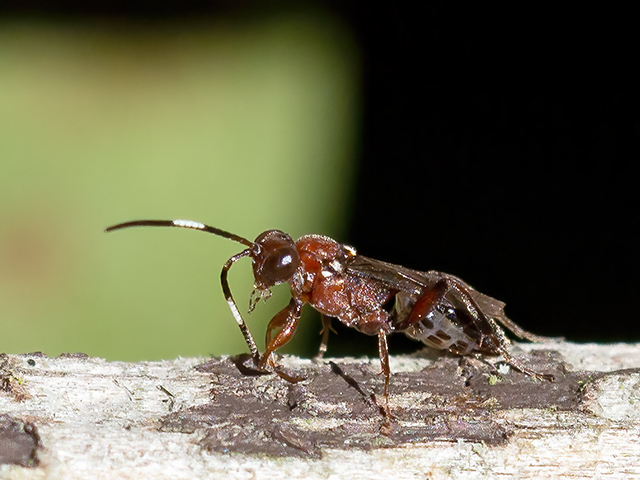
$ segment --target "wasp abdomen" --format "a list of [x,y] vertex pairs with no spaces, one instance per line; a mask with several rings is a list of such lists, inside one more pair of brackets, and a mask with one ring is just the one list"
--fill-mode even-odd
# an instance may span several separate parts
[[396,297],[396,314],[397,324],[403,324],[410,320],[410,324],[400,330],[409,337],[422,342],[435,349],[448,350],[461,355],[470,353],[477,348],[480,335],[473,327],[473,322],[452,306],[446,303],[438,303],[427,311],[419,311],[422,306],[420,299],[414,299],[415,295],[409,296],[400,291]]

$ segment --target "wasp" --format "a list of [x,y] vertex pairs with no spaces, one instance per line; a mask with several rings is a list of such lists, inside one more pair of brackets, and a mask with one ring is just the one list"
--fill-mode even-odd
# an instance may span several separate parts
[[[295,334],[303,306],[307,303],[322,314],[322,338],[319,350],[320,358],[326,350],[332,317],[366,335],[377,336],[380,361],[384,378],[385,411],[390,416],[388,407],[390,372],[387,338],[391,333],[400,332],[435,349],[448,351],[460,355],[480,354],[499,355],[511,366],[530,377],[553,381],[553,375],[536,372],[511,355],[504,327],[523,340],[542,341],[547,339],[524,330],[504,314],[504,303],[477,291],[456,276],[436,271],[418,271],[359,255],[354,248],[322,235],[305,235],[295,241],[287,234],[279,230],[269,230],[262,233],[253,241],[215,227],[188,220],[136,220],[107,227],[106,232],[132,227],[173,227],[197,230],[226,238],[244,245],[246,249],[228,259],[221,270],[221,283],[225,298],[247,344],[256,367],[263,372],[270,367],[277,371],[274,353],[289,342]],[[249,310],[253,310],[257,300],[269,298],[272,286],[289,283],[291,293],[290,303],[272,318],[266,330],[265,352],[260,353],[231,293],[227,278],[230,267],[245,256],[251,258],[255,283]]]

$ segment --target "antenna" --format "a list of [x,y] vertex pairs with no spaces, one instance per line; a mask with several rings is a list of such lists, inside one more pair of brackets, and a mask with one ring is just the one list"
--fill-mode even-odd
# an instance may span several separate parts
[[255,243],[240,236],[223,230],[218,228],[209,226],[201,223],[189,220],[177,220],[138,220],[121,223],[106,228],[104,232],[109,232],[126,228],[143,226],[152,227],[166,227],[183,228],[203,231],[235,241],[249,247],[253,247]]
[[260,355],[257,346],[246,324],[239,311],[228,284],[227,275],[230,268],[236,261],[243,257],[251,257],[255,254],[254,250],[258,245],[253,242],[235,234],[197,222],[189,220],[177,220],[138,220],[121,223],[106,228],[104,232],[109,232],[132,227],[166,227],[183,228],[202,231],[226,238],[242,244],[250,248],[247,249],[229,259],[222,268],[221,277],[221,281],[223,292],[233,316],[236,321],[249,348],[252,356],[256,365],[259,365]]

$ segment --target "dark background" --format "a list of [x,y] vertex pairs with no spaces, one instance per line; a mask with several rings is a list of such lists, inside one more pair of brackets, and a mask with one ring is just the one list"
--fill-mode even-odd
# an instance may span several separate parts
[[[630,23],[634,12],[599,6],[599,10],[533,6],[490,7],[484,4],[461,5],[435,1],[419,8],[409,3],[335,2],[165,2],[3,2],[4,14],[54,16],[108,16],[118,20],[170,18],[209,15],[268,15],[280,9],[327,9],[349,25],[361,49],[363,108],[358,160],[359,165],[347,240],[364,255],[422,270],[435,269],[458,275],[479,290],[507,302],[507,314],[524,328],[543,335],[563,336],[573,341],[639,341],[640,333],[637,310],[638,260],[637,166],[640,129],[636,68],[638,53],[637,29]],[[375,341],[361,342],[361,335],[337,326],[340,336],[330,342],[330,354],[357,353],[364,342],[370,352],[375,352]],[[392,351],[416,347],[393,338]]]
[[420,12],[403,7],[354,9],[352,13],[361,36],[365,59],[365,109],[360,170],[352,228],[352,240],[361,253],[423,270],[434,269],[456,274],[480,290],[507,302],[507,315],[529,330],[575,341],[637,341],[640,336],[636,309],[638,286],[638,235],[637,166],[640,130],[636,74],[631,73],[638,46],[636,30],[626,24],[631,12],[604,10],[513,9],[489,8],[485,5],[452,9],[443,2]]

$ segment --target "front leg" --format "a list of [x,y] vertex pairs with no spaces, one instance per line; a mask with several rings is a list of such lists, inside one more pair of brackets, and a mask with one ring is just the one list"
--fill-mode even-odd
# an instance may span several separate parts
[[296,332],[298,322],[300,318],[303,303],[293,298],[292,298],[288,306],[275,315],[268,325],[265,338],[265,352],[261,357],[258,366],[259,369],[263,369],[268,365],[276,367],[271,354],[281,347],[288,343]]

